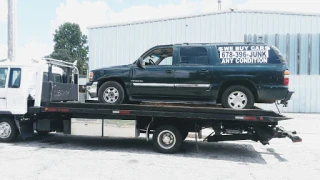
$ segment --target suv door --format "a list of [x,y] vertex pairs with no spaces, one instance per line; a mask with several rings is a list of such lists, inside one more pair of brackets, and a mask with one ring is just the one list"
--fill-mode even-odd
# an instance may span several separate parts
[[173,63],[173,47],[164,47],[162,48],[156,48],[148,52],[142,57],[144,66],[143,68],[135,67],[132,70],[131,80],[130,85],[130,95],[135,98],[139,98],[146,99],[158,97],[164,97],[173,95],[174,85],[174,77],[175,73]]
[[206,99],[211,98],[212,94],[210,90],[211,85],[213,80],[213,75],[212,71],[213,67],[210,63],[209,59],[210,55],[210,46],[182,46],[179,53],[180,57],[179,65],[175,69],[175,95],[185,99],[202,100]]
[[7,87],[8,67],[0,67],[0,109],[6,109],[7,107]]

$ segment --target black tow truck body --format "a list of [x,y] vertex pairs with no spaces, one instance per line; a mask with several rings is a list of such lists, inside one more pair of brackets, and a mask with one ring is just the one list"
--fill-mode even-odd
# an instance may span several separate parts
[[[204,138],[205,141],[212,142],[225,141],[248,140],[259,141],[264,145],[268,144],[272,138],[281,138],[288,137],[294,142],[301,142],[301,138],[297,136],[295,132],[289,132],[277,126],[279,121],[291,119],[275,112],[263,110],[258,108],[245,110],[236,110],[223,108],[218,106],[214,106],[177,104],[158,104],[154,103],[134,105],[130,104],[118,105],[110,105],[97,103],[57,102],[49,102],[40,107],[29,107],[29,117],[33,122],[33,129],[40,131],[59,131],[67,134],[71,134],[71,119],[74,118],[121,120],[136,120],[136,138],[142,133],[146,133],[146,139],[149,140],[150,134],[153,134],[153,143],[157,150],[164,153],[173,153],[179,150],[183,140],[186,138],[189,132],[199,133],[201,137],[201,130],[205,128],[212,128],[212,134]],[[165,143],[161,146],[161,139],[167,138],[160,136],[162,132],[168,132],[176,143],[171,146]]]

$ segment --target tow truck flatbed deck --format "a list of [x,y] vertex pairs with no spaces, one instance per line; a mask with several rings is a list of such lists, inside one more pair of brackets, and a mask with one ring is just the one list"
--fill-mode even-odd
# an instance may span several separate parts
[[265,123],[273,123],[282,120],[291,119],[272,111],[263,110],[258,108],[254,109],[238,110],[223,108],[219,106],[200,106],[164,104],[153,104],[143,105],[131,104],[113,105],[94,103],[50,102],[41,107],[30,107],[29,113],[49,113],[72,114],[72,118],[105,119],[120,119],[127,120],[136,119],[136,117],[169,117],[181,119],[197,119],[218,120],[241,121],[247,121]]

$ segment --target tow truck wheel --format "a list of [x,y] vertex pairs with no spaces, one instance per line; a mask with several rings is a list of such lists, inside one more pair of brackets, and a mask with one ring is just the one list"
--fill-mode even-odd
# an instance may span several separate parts
[[153,144],[154,146],[159,152],[168,154],[175,153],[180,150],[182,143],[183,139],[181,133],[176,127],[168,125],[164,125],[157,128],[153,136]]
[[253,94],[247,87],[239,85],[234,85],[236,86],[231,86],[224,91],[221,100],[221,104],[222,102],[223,107],[227,108],[238,109],[251,109],[254,105],[254,98]]
[[18,131],[15,124],[12,119],[6,118],[1,118],[0,121],[0,142],[10,142],[14,140],[17,136],[18,135]]
[[98,96],[99,100],[101,103],[112,104],[122,104],[125,98],[125,95],[123,87],[117,82],[113,81],[107,81],[99,88],[98,92]]

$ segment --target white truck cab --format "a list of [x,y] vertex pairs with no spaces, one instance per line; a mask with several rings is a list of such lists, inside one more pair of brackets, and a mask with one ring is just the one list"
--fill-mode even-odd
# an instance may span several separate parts
[[[43,81],[48,83],[48,62],[44,60],[38,61],[33,60],[31,63],[23,62],[12,62],[8,61],[0,62],[0,112],[6,112],[12,114],[25,114],[27,111],[27,101],[28,97],[35,99],[36,94],[36,85]],[[63,83],[63,78],[64,72],[62,68],[56,66],[52,66],[52,70],[53,80],[51,80],[55,83]],[[42,75],[42,78],[40,79],[39,75]]]
[[25,114],[27,111],[27,101],[29,94],[35,91],[37,82],[35,78],[40,74],[39,70],[43,70],[39,64],[14,62],[5,61],[0,63],[0,110],[1,114]]
[[[76,63],[69,63],[59,60],[46,58],[39,61],[31,60],[33,61],[11,62],[7,60],[0,62],[0,140],[6,141],[11,139],[11,134],[18,134],[13,132],[17,129],[12,129],[14,122],[18,128],[19,126],[17,123],[22,121],[29,118],[25,116],[27,114],[29,106],[41,106],[41,103],[45,101],[57,102],[64,101],[78,101],[79,97],[78,88],[78,71],[76,67]],[[63,68],[68,69],[68,72],[64,72]]]

